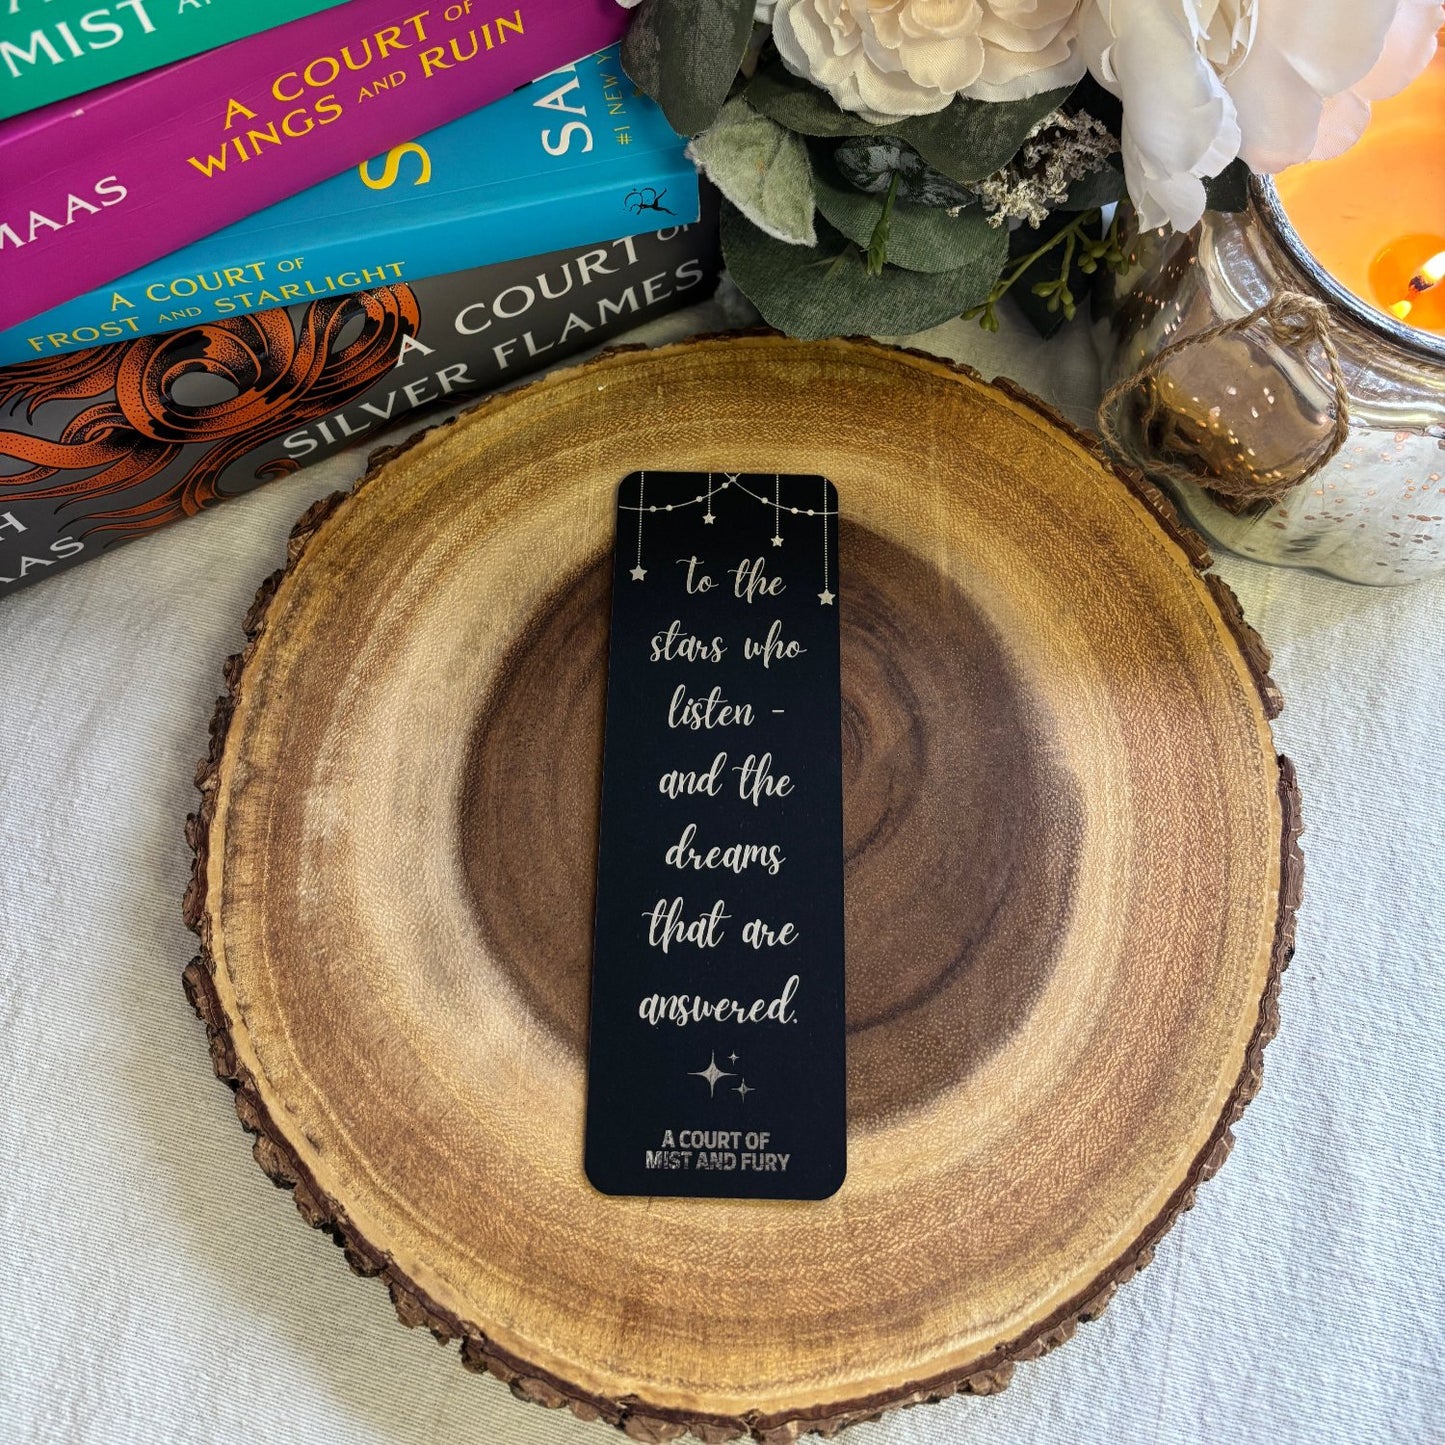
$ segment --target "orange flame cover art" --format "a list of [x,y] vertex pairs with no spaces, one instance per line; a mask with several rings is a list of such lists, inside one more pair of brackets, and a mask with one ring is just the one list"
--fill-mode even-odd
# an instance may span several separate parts
[[[162,475],[192,446],[205,448],[143,501],[87,514],[86,531],[142,532],[199,511],[224,497],[220,480],[233,463],[274,437],[334,411],[370,388],[394,364],[403,336],[416,336],[421,315],[410,287],[394,286],[309,304],[296,322],[282,309],[10,366],[0,372],[0,409],[21,404],[28,421],[45,402],[98,400],[76,412],[56,439],[0,429],[0,456],[26,463],[26,470],[0,476],[0,506],[11,500],[78,500],[114,496]],[[177,396],[183,377],[212,377],[229,395],[189,406]],[[252,485],[298,469],[298,462],[282,457],[256,471]],[[342,335],[359,315],[363,322],[353,338]]]
[[198,512],[377,434],[424,407],[446,404],[536,370],[706,294],[720,264],[715,226],[693,224],[605,243],[240,316],[0,367],[0,598],[121,542]]

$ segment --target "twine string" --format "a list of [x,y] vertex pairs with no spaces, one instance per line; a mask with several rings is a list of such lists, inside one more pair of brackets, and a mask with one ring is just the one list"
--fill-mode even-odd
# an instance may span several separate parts
[[[1170,359],[1192,348],[1263,322],[1274,340],[1289,351],[1303,351],[1316,341],[1325,355],[1333,398],[1333,425],[1330,434],[1306,467],[1296,477],[1271,483],[1257,476],[1246,479],[1214,472],[1206,479],[1196,470],[1160,457],[1152,458],[1147,470],[1155,477],[1180,483],[1194,483],[1242,501],[1274,500],[1314,477],[1339,451],[1349,435],[1351,412],[1345,377],[1332,332],[1330,310],[1324,302],[1297,291],[1285,290],[1238,318],[1205,328],[1168,344],[1135,371],[1112,385],[1103,395],[1096,414],[1097,430],[1108,449],[1121,458],[1129,457],[1115,424],[1120,402],[1132,392],[1150,382]],[[1149,387],[1146,408],[1140,424],[1146,431],[1162,409],[1157,387]]]

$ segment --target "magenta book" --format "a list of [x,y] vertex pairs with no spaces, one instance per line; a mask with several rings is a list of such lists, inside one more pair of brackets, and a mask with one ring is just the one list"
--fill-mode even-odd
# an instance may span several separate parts
[[613,0],[537,0],[492,11],[471,0],[425,7],[401,0],[356,0],[201,55],[0,123],[0,329],[16,324],[508,93],[519,86],[620,38],[630,14]]

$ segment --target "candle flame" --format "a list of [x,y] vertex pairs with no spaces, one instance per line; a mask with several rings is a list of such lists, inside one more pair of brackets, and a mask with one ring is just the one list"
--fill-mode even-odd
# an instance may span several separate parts
[[[1440,251],[1427,260],[1409,281],[1407,289],[1411,296],[1417,296],[1429,290],[1445,278],[1445,251]],[[1400,320],[1406,319],[1413,308],[1412,300],[1402,298],[1390,306],[1390,312]]]
[[1427,289],[1445,279],[1445,250],[1437,253],[1426,262],[1411,282],[1411,289],[1418,292]]

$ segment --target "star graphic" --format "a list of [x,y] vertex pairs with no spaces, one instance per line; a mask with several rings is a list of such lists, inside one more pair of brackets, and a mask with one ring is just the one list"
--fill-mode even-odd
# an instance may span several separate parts
[[734,1087],[732,1091],[739,1093],[740,1097],[745,1101],[747,1095],[755,1090],[746,1085],[745,1078],[738,1086]]
[[709,511],[704,516],[702,521],[706,524],[712,524],[715,520],[714,514]]
[[771,540],[773,546],[783,546],[783,538],[779,535],[775,535]]
[[714,1052],[711,1056],[707,1069],[700,1071],[691,1071],[688,1075],[705,1078],[709,1082],[710,1097],[715,1096],[715,1087],[718,1080],[725,1077],[734,1077],[732,1073],[718,1069]]
[[819,600],[822,605],[832,605],[835,599],[835,594],[826,588],[818,594]]
[[632,580],[639,581],[644,580],[646,573],[645,569],[640,565],[631,569],[630,575]]

